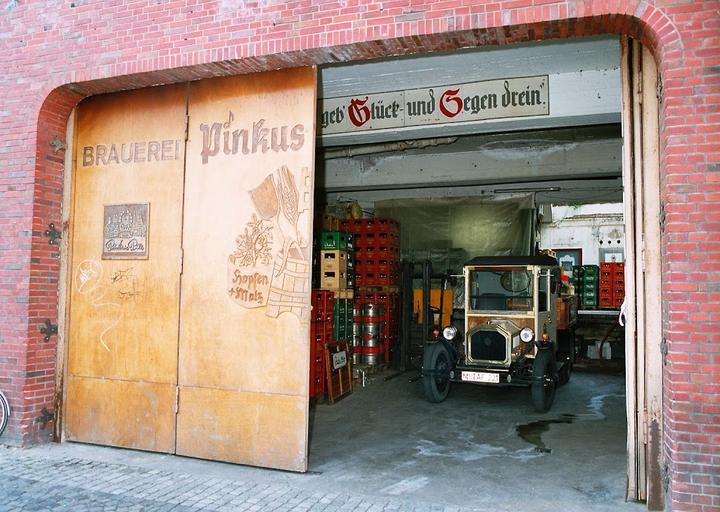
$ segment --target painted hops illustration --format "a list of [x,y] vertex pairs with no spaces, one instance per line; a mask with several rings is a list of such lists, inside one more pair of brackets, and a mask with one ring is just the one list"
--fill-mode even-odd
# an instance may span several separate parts
[[268,316],[276,317],[285,312],[290,312],[305,320],[310,313],[305,303],[309,286],[310,264],[310,254],[308,242],[299,234],[308,231],[308,214],[311,198],[310,175],[307,168],[303,168],[299,181],[289,167],[283,165],[273,173],[267,175],[260,184],[249,192],[255,211],[247,221],[245,229],[236,239],[236,249],[228,258],[228,292],[232,300],[244,307],[252,308],[266,306]]
[[262,219],[253,214],[244,231],[236,240],[237,248],[233,253],[230,258],[236,262],[242,267],[255,266],[259,261],[262,265],[271,263],[272,225],[267,223]]

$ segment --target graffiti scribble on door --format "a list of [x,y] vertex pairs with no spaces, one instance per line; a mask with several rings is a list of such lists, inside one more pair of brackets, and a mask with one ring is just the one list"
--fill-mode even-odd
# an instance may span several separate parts
[[89,259],[81,262],[76,269],[74,280],[74,284],[76,292],[90,302],[91,306],[95,309],[98,316],[104,323],[103,329],[99,335],[98,340],[100,344],[106,351],[111,352],[110,348],[105,337],[110,331],[120,323],[122,316],[122,309],[120,304],[113,301],[112,297],[108,297],[107,288],[103,281],[104,270],[102,264],[96,260]]
[[309,317],[309,307],[306,302],[310,284],[310,251],[308,241],[300,237],[302,223],[308,223],[311,198],[309,169],[303,166],[299,179],[289,167],[283,165],[273,173],[267,175],[260,184],[248,192],[255,211],[246,221],[245,229],[236,239],[236,249],[228,258],[228,292],[231,299],[245,308],[267,307],[267,316],[278,317],[281,313],[290,312],[305,320]]

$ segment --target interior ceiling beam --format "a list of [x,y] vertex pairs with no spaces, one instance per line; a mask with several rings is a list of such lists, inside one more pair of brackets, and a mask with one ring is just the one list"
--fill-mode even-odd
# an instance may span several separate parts
[[602,127],[550,130],[462,137],[450,144],[342,158],[324,159],[319,152],[317,171],[318,177],[317,188],[326,192],[417,189],[440,187],[489,185],[507,183],[524,183],[553,180],[612,178],[621,176],[621,139],[618,125],[608,125]]
[[505,197],[512,194],[523,195],[533,194],[536,204],[578,204],[622,202],[622,179],[618,178],[600,178],[581,180],[552,180],[527,182],[474,185],[470,184],[461,186],[455,185],[445,186],[438,184],[432,187],[399,189],[380,189],[361,191],[344,191],[326,192],[323,196],[327,202],[356,200],[362,203],[370,203],[387,199],[465,197],[471,196],[494,197]]

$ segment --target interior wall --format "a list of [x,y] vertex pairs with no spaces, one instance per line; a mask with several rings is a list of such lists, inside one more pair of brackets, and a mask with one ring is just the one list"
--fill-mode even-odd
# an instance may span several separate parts
[[622,203],[610,203],[608,204],[592,204],[576,206],[552,206],[552,216],[545,216],[540,225],[540,247],[544,249],[582,249],[582,265],[596,265],[604,261],[610,261],[614,254],[616,261],[624,261],[625,230]]
[[380,216],[389,217],[399,221],[401,228],[401,249],[403,257],[416,261],[431,260],[438,271],[448,270],[459,274],[465,262],[476,256],[509,255],[524,255],[530,253],[534,240],[532,196],[526,195],[513,198],[493,198],[472,197],[449,199],[414,199],[381,201],[375,204],[375,213]]

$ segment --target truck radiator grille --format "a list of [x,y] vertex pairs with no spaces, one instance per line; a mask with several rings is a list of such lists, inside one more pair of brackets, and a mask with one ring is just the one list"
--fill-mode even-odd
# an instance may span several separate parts
[[471,359],[478,360],[504,361],[506,358],[507,343],[504,335],[495,331],[477,331],[471,335],[470,344]]

